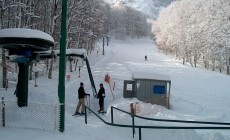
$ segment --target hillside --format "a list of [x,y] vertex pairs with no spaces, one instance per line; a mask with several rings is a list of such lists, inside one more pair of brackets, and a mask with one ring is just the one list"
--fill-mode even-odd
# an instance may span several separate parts
[[113,6],[119,5],[120,4],[124,4],[134,8],[135,9],[136,9],[150,16],[151,18],[156,19],[158,16],[160,11],[168,5],[173,1],[175,0],[104,0],[109,3]]

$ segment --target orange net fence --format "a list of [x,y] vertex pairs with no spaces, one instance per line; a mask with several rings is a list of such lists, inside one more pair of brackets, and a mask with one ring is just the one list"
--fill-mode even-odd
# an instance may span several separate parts
[[[109,84],[112,95],[113,95],[113,92],[115,88],[115,84],[116,84],[111,78],[108,74],[106,74],[104,80],[106,82]],[[114,96],[113,97],[114,99]]]

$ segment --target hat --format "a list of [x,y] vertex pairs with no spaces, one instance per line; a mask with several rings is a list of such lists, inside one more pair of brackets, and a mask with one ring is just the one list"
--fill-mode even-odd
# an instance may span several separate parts
[[84,85],[82,81],[80,84],[80,85]]
[[100,85],[101,86],[103,86],[102,82]]

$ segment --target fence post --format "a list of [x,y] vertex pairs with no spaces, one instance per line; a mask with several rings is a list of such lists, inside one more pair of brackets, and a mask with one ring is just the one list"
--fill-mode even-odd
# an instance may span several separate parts
[[134,116],[135,112],[134,105],[133,103],[130,103],[130,108],[132,120],[133,132],[133,139],[134,137],[135,132],[134,121]]
[[134,121],[134,114],[132,114],[132,120],[133,132],[133,139],[134,137],[135,132]]
[[113,106],[111,106],[111,122],[113,125],[114,120],[113,122]]
[[85,122],[87,125],[87,108],[85,106]]
[[141,127],[139,127],[139,140],[143,139],[141,137]]
[[5,127],[5,108],[4,97],[2,97],[2,126]]

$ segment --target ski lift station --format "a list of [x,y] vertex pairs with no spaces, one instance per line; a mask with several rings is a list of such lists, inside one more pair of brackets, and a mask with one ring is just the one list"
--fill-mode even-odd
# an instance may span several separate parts
[[26,107],[28,103],[28,81],[29,63],[32,61],[38,61],[37,59],[37,55],[34,51],[44,51],[49,50],[50,46],[54,46],[54,39],[48,34],[41,31],[37,30],[18,28],[10,28],[8,29],[1,29],[0,32],[0,48],[3,48],[8,50],[9,54],[9,60],[13,62],[18,63],[19,70],[18,75],[18,80],[15,93],[18,99],[18,106],[21,107]]
[[[60,50],[49,50],[51,46],[54,46],[54,39],[48,34],[44,32],[37,30],[28,29],[22,28],[11,28],[9,29],[1,29],[0,32],[0,48],[2,48],[7,49],[9,53],[8,57],[11,62],[19,63],[18,64],[19,68],[18,81],[15,93],[18,99],[18,106],[21,107],[26,107],[28,104],[28,83],[29,63],[32,61],[39,61],[42,59],[53,58],[56,54],[60,56]],[[92,74],[89,62],[87,58],[87,54],[85,49],[66,49],[66,54],[64,55],[71,57],[79,57],[86,62],[88,72],[92,88],[94,95],[98,94],[97,93]],[[36,72],[38,71],[33,71]]]
[[126,80],[124,81],[123,96],[125,98],[136,98],[141,101],[154,104],[160,105],[164,106],[169,109],[170,87],[171,89],[171,80],[170,76],[156,73],[148,72],[144,71],[146,72],[137,71],[139,72],[133,72],[132,75],[132,80]]

